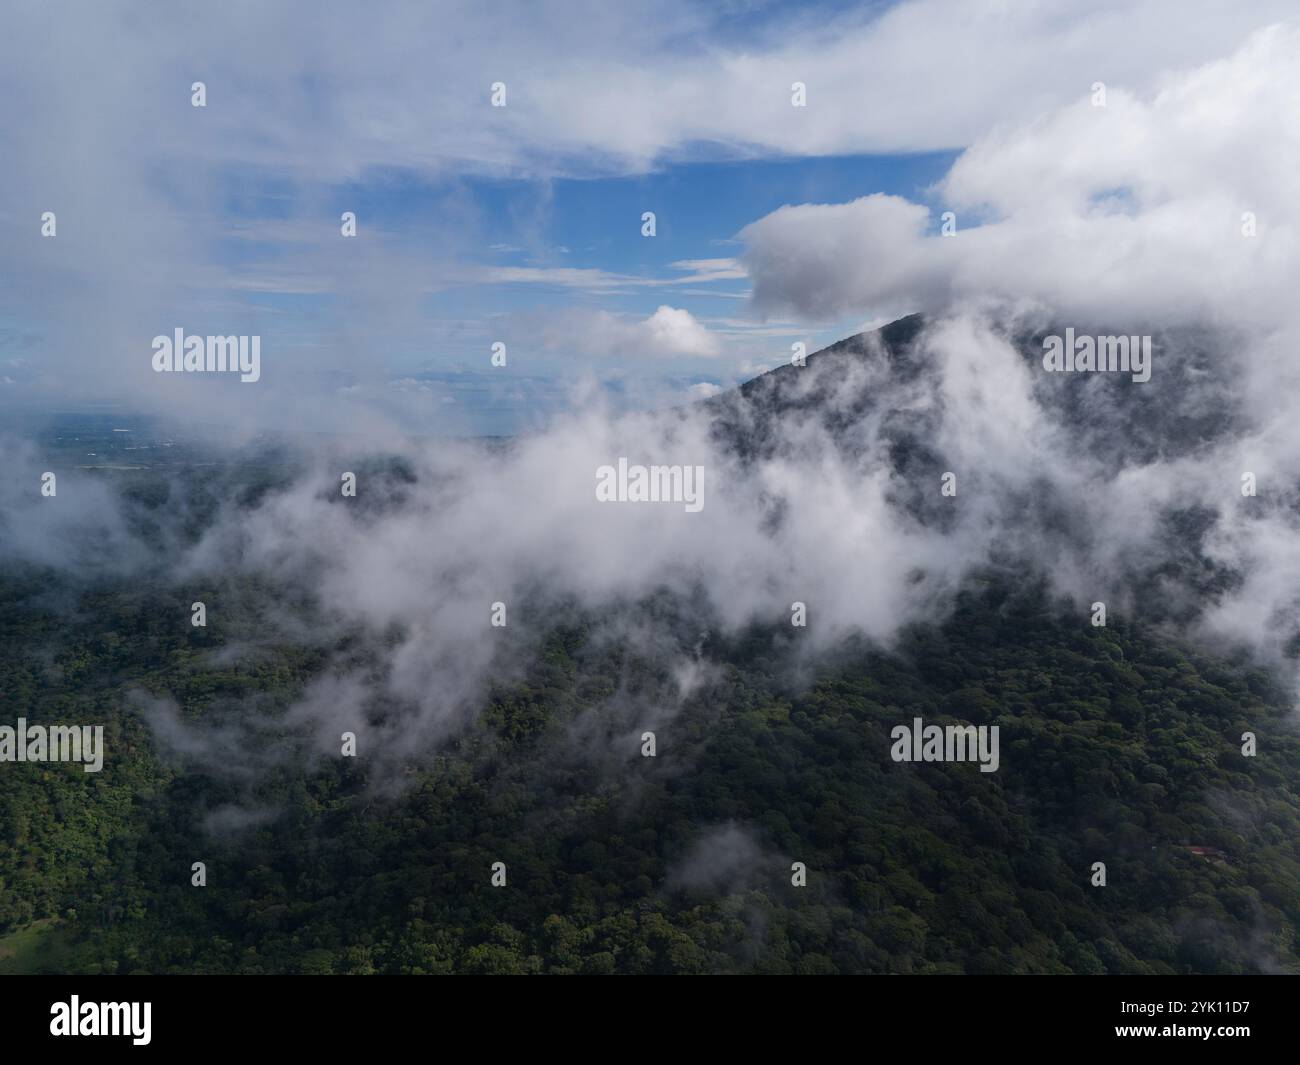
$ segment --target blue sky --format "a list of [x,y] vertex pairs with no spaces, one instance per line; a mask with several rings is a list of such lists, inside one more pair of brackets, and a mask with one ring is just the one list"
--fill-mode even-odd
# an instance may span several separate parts
[[[0,408],[103,407],[258,425],[397,427],[449,432],[506,432],[603,394],[626,406],[682,404],[786,362],[796,339],[815,348],[990,280],[1016,295],[1055,274],[1034,264],[1044,229],[1059,224],[1067,241],[1114,203],[1097,192],[1125,188],[1127,215],[1136,219],[1169,188],[1152,184],[1143,203],[1141,170],[1103,154],[1105,177],[1054,173],[1077,162],[1031,132],[1079,125],[1075,141],[1091,136],[1104,112],[1082,111],[1095,81],[1110,84],[1117,106],[1150,99],[1169,74],[1224,56],[1262,24],[1289,13],[1282,0],[1210,9],[1186,21],[1176,0],[1005,5],[926,0],[881,4],[698,3],[688,0],[483,5],[471,2],[397,3],[363,17],[348,3],[235,0],[224,6],[182,1],[140,17],[131,4],[88,4],[68,23],[40,4],[11,7],[0,16],[0,91],[17,104],[0,111]],[[264,365],[257,387],[152,373],[150,339],[174,331],[262,336]],[[957,206],[964,231],[958,242],[935,239],[939,211]],[[358,237],[340,236],[341,212],[357,212]],[[508,345],[507,367],[488,365],[493,341]],[[508,106],[491,107],[490,86],[507,84]],[[44,212],[58,215],[57,238],[41,235]],[[657,235],[640,236],[644,211],[656,213]],[[806,85],[807,107],[791,106],[793,83]],[[206,86],[205,107],[191,106],[194,81]],[[979,260],[990,249],[1006,257],[996,270]]]
[[[696,272],[676,267],[676,263],[734,258],[740,250],[736,234],[750,222],[786,204],[845,201],[876,191],[921,198],[951,163],[952,152],[918,155],[678,164],[635,177],[582,180],[467,180],[457,190],[481,225],[477,264],[539,270],[578,270],[673,282]],[[689,308],[697,318],[713,320],[752,317],[756,326],[760,321],[744,303],[749,287],[745,279],[678,283],[656,289],[547,280],[519,283],[453,285],[429,299],[430,314],[450,318],[471,309],[482,321],[506,311],[578,303],[646,318],[665,302]],[[355,203],[360,216],[383,229],[398,231],[426,211],[436,211],[440,190],[420,183],[380,180],[338,192],[335,204]],[[494,334],[489,329],[447,356],[473,363],[482,355],[480,341]],[[656,236],[643,238],[641,217],[646,210],[656,214]],[[626,370],[634,367],[614,354],[613,367]]]
[[[491,386],[507,382],[524,390],[530,407],[547,413],[562,405],[574,379],[592,373],[614,398],[637,392],[635,403],[681,402],[681,388],[708,382],[724,388],[788,359],[791,342],[803,339],[812,351],[867,324],[861,316],[812,325],[767,318],[751,307],[749,283],[735,264],[741,228],[787,204],[844,202],[871,193],[888,193],[925,203],[957,153],[938,152],[670,163],[641,174],[597,178],[463,175],[430,177],[408,169],[373,169],[356,180],[314,190],[309,198],[320,212],[314,222],[304,216],[301,192],[262,173],[227,175],[215,225],[236,234],[217,243],[221,268],[250,275],[268,264],[292,262],[294,242],[277,239],[281,225],[315,225],[332,239],[344,211],[356,212],[360,238],[379,232],[392,254],[434,258],[443,250],[442,233],[455,232],[455,267],[420,299],[421,327],[392,337],[385,356],[392,376],[436,383],[480,416],[485,431],[508,431],[512,417],[493,403]],[[597,311],[636,324],[665,306],[687,310],[705,329],[727,339],[712,358],[689,354],[646,359],[645,352],[614,346],[599,360],[573,358],[561,340],[541,345],[530,334],[532,321],[565,310]],[[350,301],[336,293],[262,291],[242,296],[250,307],[275,311],[281,336],[308,348],[338,329]],[[508,344],[505,372],[488,364],[495,340]],[[642,214],[656,214],[656,234],[642,236]],[[501,270],[517,271],[518,280],[497,279]]]

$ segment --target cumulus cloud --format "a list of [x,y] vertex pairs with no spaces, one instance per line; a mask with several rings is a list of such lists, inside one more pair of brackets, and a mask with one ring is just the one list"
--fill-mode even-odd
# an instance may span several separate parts
[[662,353],[701,356],[709,356],[718,354],[718,342],[688,311],[661,305],[650,317],[639,325],[644,330],[653,349]]
[[1003,127],[977,141],[958,159],[937,191],[956,216],[956,233],[945,236],[928,209],[897,197],[874,195],[843,204],[784,206],[741,232],[758,309],[821,318],[896,310],[936,310],[969,298],[1035,301],[1063,312],[1151,320],[1194,317],[1275,323],[1290,314],[1287,290],[1300,265],[1300,242],[1290,204],[1300,152],[1300,134],[1280,117],[1300,110],[1300,74],[1294,61],[1300,29],[1289,23],[1258,32],[1230,56],[1163,79],[1149,94],[1135,94],[1112,85],[1102,107],[1082,92],[1077,101],[1031,123]]
[[792,311],[813,319],[829,319],[883,305],[911,310],[919,292],[931,291],[940,279],[940,263],[925,239],[928,210],[896,196],[875,193],[844,204],[812,204],[785,206],[744,228],[739,235],[746,247],[744,259],[753,282],[753,301],[765,313]]
[[724,390],[720,386],[711,382],[698,382],[688,387],[688,395],[694,400],[706,399],[719,394]]
[[[1103,108],[1086,95],[1029,123],[1006,123],[964,151],[935,192],[957,218],[957,232],[946,237],[930,210],[897,197],[868,196],[847,203],[782,207],[741,232],[758,310],[814,318],[923,309],[944,323],[931,336],[943,372],[934,444],[954,465],[979,472],[988,522],[1012,499],[1053,497],[1074,514],[1077,535],[1065,547],[1044,528],[1007,525],[1004,538],[1026,557],[1044,560],[1058,586],[1083,596],[1087,587],[1134,606],[1134,568],[1171,556],[1170,524],[1194,525],[1190,515],[1209,516],[1198,564],[1242,582],[1230,592],[1183,588],[1180,594],[1202,627],[1277,653],[1292,638],[1299,591],[1293,470],[1300,459],[1299,377],[1292,358],[1300,328],[1290,288],[1300,271],[1300,241],[1290,204],[1300,136],[1277,117],[1300,109],[1299,26],[1287,22],[1258,31],[1231,54],[1188,70],[1167,72],[1144,94],[1109,86]],[[1157,341],[1151,390],[1127,393],[1100,382],[1052,380],[1041,372],[1036,350],[1011,355],[1010,336],[1028,337],[1072,323],[1100,332],[1155,332]],[[1272,487],[1258,499],[1241,497],[1241,478],[1247,471]]]
[[687,310],[661,304],[648,318],[634,321],[607,311],[578,309],[542,315],[520,315],[520,322],[536,329],[542,343],[548,348],[597,357],[619,355],[658,358],[712,358],[722,353],[719,340]]

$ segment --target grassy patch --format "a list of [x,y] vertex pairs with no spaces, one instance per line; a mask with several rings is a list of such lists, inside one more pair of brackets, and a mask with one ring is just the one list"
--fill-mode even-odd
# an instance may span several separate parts
[[0,975],[51,974],[61,972],[67,953],[64,931],[53,918],[46,918],[0,938]]

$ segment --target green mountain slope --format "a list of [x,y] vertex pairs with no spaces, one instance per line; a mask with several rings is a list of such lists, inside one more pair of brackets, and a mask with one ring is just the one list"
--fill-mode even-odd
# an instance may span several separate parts
[[[701,646],[715,673],[658,732],[656,758],[641,758],[636,708],[664,692],[663,664],[593,640],[593,619],[575,615],[554,626],[530,675],[495,692],[481,719],[435,757],[410,762],[398,782],[378,780],[366,760],[289,761],[248,780],[164,766],[127,693],[138,688],[175,692],[193,717],[217,724],[221,694],[256,687],[284,706],[320,663],[288,646],[262,660],[256,676],[212,668],[153,620],[175,607],[163,591],[105,589],[80,601],[76,624],[60,627],[42,605],[48,588],[6,580],[0,602],[3,705],[34,720],[108,721],[111,757],[100,775],[66,765],[0,765],[0,933],[58,915],[61,967],[84,972],[1244,972],[1300,969],[1295,933],[1300,917],[1300,750],[1287,699],[1260,670],[1203,658],[1146,631],[1063,619],[1035,588],[1015,592],[992,579],[972,586],[947,624],[910,630],[892,652],[848,645],[797,691],[780,684],[791,650],[769,631]],[[893,763],[888,730],[915,717],[1000,726],[1001,769],[984,775],[972,764]],[[205,833],[204,818],[229,802],[261,813],[238,832]],[[191,862],[207,863],[208,887],[191,887]],[[1242,732],[1258,734],[1258,756],[1240,754]],[[1091,887],[1092,862],[1107,864],[1107,886]],[[506,863],[507,886],[490,885],[492,863]],[[794,861],[806,863],[807,887],[791,886]]]

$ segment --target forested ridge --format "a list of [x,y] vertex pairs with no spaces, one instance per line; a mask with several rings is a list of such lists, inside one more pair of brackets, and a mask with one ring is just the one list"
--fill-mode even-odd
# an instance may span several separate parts
[[[657,756],[641,757],[637,708],[663,691],[665,663],[634,645],[598,639],[602,620],[577,610],[548,615],[538,654],[525,676],[494,686],[480,713],[436,749],[411,755],[399,772],[362,758],[283,758],[249,777],[208,773],[165,756],[137,707],[136,692],[168,693],[192,722],[217,727],[230,702],[257,693],[270,732],[328,654],[287,640],[264,642],[256,658],[222,666],[216,647],[253,636],[237,612],[202,632],[180,625],[193,591],[101,580],[88,589],[31,567],[0,580],[0,702],[4,720],[105,723],[107,758],[98,775],[69,764],[0,764],[0,938],[0,967],[84,972],[391,973],[1221,973],[1299,971],[1300,754],[1290,697],[1274,675],[1253,664],[1214,659],[1122,618],[1095,629],[1038,585],[989,575],[971,582],[947,618],[907,629],[889,649],[851,641],[832,657],[802,658],[785,629],[705,636],[695,649],[711,676],[657,731]],[[1000,726],[1001,768],[984,775],[974,763],[902,764],[890,760],[890,728],[914,719]],[[682,603],[641,604],[666,616],[688,648],[697,628]],[[2,945],[52,917],[20,955]],[[208,886],[191,887],[191,862],[207,863]],[[791,863],[807,865],[807,887],[791,886]],[[1258,735],[1258,756],[1240,753],[1244,731]],[[1106,863],[1107,886],[1090,885],[1092,863]],[[491,886],[492,863],[506,863],[507,886]]]

